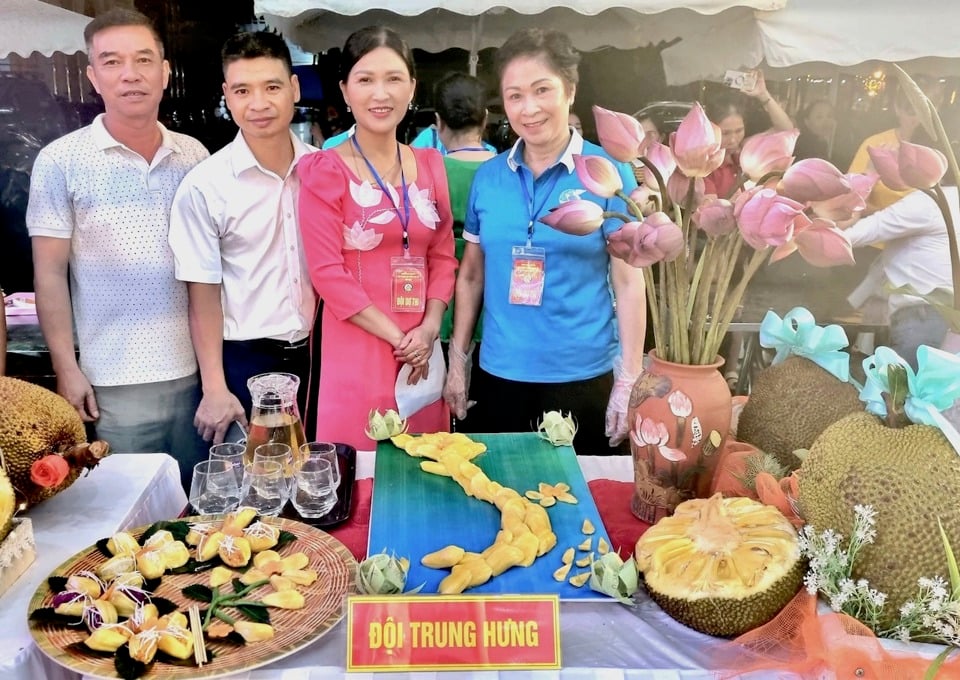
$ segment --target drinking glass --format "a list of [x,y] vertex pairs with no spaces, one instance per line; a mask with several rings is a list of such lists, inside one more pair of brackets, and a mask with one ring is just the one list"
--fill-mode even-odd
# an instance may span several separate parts
[[232,466],[229,462],[222,460],[209,460],[199,462],[194,466],[190,493],[190,503],[198,514],[221,514],[237,508],[240,498],[240,489]]
[[245,443],[225,442],[213,445],[209,450],[209,460],[222,460],[228,462],[232,467],[237,480],[238,486],[242,484],[244,469],[243,456],[245,449]]
[[270,442],[256,447],[253,460],[254,462],[261,461],[273,461],[279,463],[282,468],[282,473],[287,485],[287,493],[285,500],[289,498],[289,491],[292,487],[292,477],[294,469],[294,459],[291,447],[287,443],[274,442]]
[[330,463],[335,485],[339,486],[341,479],[341,474],[338,457],[335,444],[327,442],[310,442],[300,446],[300,461],[302,462],[311,459],[321,459],[326,460]]
[[320,458],[311,458],[301,462],[294,475],[291,493],[291,501],[294,507],[303,518],[318,518],[327,515],[337,503],[337,485],[334,480],[331,463],[327,460]]
[[283,469],[280,463],[274,460],[259,460],[245,468],[243,486],[240,501],[241,505],[255,508],[260,515],[275,516],[279,514],[286,502],[289,489],[287,481],[283,474]]

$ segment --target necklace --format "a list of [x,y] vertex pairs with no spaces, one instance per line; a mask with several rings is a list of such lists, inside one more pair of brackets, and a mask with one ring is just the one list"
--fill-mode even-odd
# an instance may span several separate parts
[[[392,165],[385,172],[380,172],[371,162],[364,159],[377,173],[371,177],[374,183],[377,179],[376,175],[388,182],[392,184],[391,178],[395,176],[400,160],[399,156],[394,160]],[[359,162],[358,156],[355,153],[352,157],[353,162],[358,178],[364,179],[364,174]],[[360,158],[363,158],[361,151]]]

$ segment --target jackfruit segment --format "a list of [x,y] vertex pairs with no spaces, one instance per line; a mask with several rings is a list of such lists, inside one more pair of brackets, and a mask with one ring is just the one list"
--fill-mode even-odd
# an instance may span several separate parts
[[673,516],[662,519],[641,536],[636,548],[636,562],[652,598],[670,615],[691,628],[713,635],[737,635],[769,621],[794,595],[802,583],[803,567],[795,529],[777,509],[746,498],[725,498],[717,494],[709,499],[695,499],[679,504]]
[[577,546],[577,549],[581,551],[590,551],[592,546],[592,538],[588,537]]
[[576,560],[575,564],[579,567],[585,567],[589,565],[593,560],[593,554],[592,552],[587,555]]
[[601,556],[609,552],[610,547],[606,540],[602,536],[598,540],[597,551]]
[[570,564],[573,560],[575,556],[575,549],[571,547],[567,548],[563,554],[562,559],[563,564]]
[[595,528],[593,524],[590,520],[585,518],[582,523],[581,532],[585,535],[591,535],[595,532]]
[[554,571],[553,577],[556,581],[561,582],[565,581],[571,569],[572,565],[570,562],[565,562],[561,567]]
[[575,587],[579,588],[583,586],[587,582],[590,577],[590,573],[589,571],[583,572],[569,578],[569,583]]

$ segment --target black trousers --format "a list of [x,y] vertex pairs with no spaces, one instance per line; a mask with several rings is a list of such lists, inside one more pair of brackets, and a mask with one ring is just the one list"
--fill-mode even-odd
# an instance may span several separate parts
[[508,380],[490,374],[477,366],[472,375],[470,398],[477,402],[464,421],[457,421],[457,430],[468,433],[517,432],[534,431],[544,412],[554,410],[572,413],[578,428],[573,445],[578,455],[628,455],[630,450],[626,443],[612,449],[604,432],[606,408],[613,384],[613,373],[609,372],[591,379],[561,383],[531,383]]

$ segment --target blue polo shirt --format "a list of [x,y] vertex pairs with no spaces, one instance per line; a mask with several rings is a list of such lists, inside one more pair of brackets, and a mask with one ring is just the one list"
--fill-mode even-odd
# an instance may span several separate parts
[[[618,346],[612,291],[609,282],[610,257],[606,250],[606,236],[623,226],[619,219],[609,218],[600,229],[584,237],[565,234],[537,221],[553,207],[577,197],[599,203],[606,210],[627,213],[626,206],[620,198],[604,199],[585,191],[575,172],[573,154],[609,156],[597,145],[585,141],[574,131],[570,143],[559,159],[536,179],[522,161],[522,139],[511,149],[484,163],[475,174],[466,212],[464,239],[479,244],[484,254],[483,340],[480,355],[480,366],[491,375],[520,382],[559,383],[593,378],[610,371]],[[545,283],[541,306],[510,305],[508,297],[513,264],[512,247],[526,244],[529,205],[520,182],[524,182],[536,208],[532,245],[545,249]],[[637,185],[629,165],[615,161],[628,194]]]

